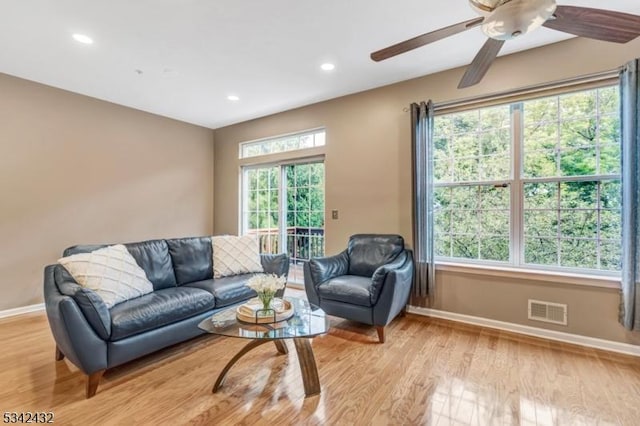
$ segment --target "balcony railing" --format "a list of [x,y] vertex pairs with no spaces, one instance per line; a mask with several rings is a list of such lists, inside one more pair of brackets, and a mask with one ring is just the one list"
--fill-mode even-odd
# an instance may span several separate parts
[[[287,251],[292,263],[296,264],[308,260],[313,257],[320,257],[324,256],[324,228],[295,227],[286,227],[287,239]],[[254,234],[259,236],[260,251],[263,253],[278,253],[282,251],[279,246],[279,232],[278,228],[263,228],[261,229],[253,229],[248,231],[249,234]]]

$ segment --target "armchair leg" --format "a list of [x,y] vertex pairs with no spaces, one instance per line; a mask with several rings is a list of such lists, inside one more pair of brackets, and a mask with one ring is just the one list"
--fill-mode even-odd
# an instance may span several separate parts
[[56,361],[60,361],[64,359],[65,356],[56,344],[55,355],[55,359]]
[[384,326],[376,326],[376,328],[380,344],[381,343],[385,343],[385,333]]
[[86,387],[86,398],[88,399],[94,396],[96,393],[98,385],[105,371],[106,370],[101,370],[87,376]]

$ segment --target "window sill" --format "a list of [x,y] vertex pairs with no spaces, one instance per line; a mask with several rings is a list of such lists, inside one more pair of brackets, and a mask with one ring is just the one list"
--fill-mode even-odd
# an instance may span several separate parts
[[441,271],[500,277],[522,279],[536,281],[560,283],[565,284],[614,289],[620,289],[620,278],[613,276],[602,276],[561,272],[555,271],[552,272],[532,269],[524,269],[495,266],[478,265],[444,262],[436,262],[436,271]]

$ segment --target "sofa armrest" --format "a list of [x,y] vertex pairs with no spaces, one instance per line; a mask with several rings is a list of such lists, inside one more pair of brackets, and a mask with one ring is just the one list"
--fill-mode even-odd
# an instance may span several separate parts
[[57,346],[67,358],[86,374],[90,374],[107,368],[107,342],[101,339],[89,324],[72,297],[61,294],[56,285],[54,275],[55,264],[45,267],[44,288],[44,295],[46,311],[50,327]]
[[100,296],[92,290],[77,284],[63,266],[57,265],[54,270],[54,276],[55,282],[61,294],[72,297],[89,323],[97,334],[104,340],[108,340],[111,335],[111,316],[109,310]]
[[[287,277],[289,270],[289,256],[285,253],[278,254],[261,254],[261,262],[264,272],[268,274],[274,274],[281,277],[282,276]],[[285,289],[283,289],[276,292],[275,296],[280,298],[284,296]]]
[[399,268],[391,270],[387,273],[376,304],[373,307],[373,323],[377,326],[386,326],[405,307],[408,301],[412,286],[414,270],[413,265],[413,259],[411,251],[407,250],[404,263]]
[[274,274],[278,276],[287,276],[289,271],[289,256],[285,253],[278,254],[260,254],[261,262],[262,266],[265,273],[270,274]]

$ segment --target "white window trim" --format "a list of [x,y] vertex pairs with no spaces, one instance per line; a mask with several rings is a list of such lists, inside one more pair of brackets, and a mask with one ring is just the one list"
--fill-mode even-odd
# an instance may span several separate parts
[[500,266],[484,264],[461,263],[436,260],[436,270],[448,272],[506,278],[521,280],[545,282],[611,289],[620,289],[621,283],[620,277],[606,276],[559,271],[541,270],[511,266]]
[[[308,150],[321,149],[326,145],[326,134],[327,132],[325,127],[321,126],[321,127],[314,128],[277,135],[251,140],[240,142],[238,145],[238,160],[250,160],[261,159],[265,157],[282,155],[283,154],[290,154],[294,152],[294,158],[302,156],[299,154],[295,156],[295,153],[300,153]],[[286,150],[280,152],[263,154],[251,156],[243,156],[243,148],[244,146],[262,142],[268,142],[284,138],[295,136],[299,137],[307,135],[313,135],[319,132],[325,133],[325,144],[323,145],[305,148],[301,148]]]
[[244,158],[238,160],[241,169],[244,167],[259,167],[271,165],[277,165],[283,163],[289,163],[304,162],[325,156],[325,146],[321,147],[316,147],[284,152],[280,153],[266,154],[260,156]]

